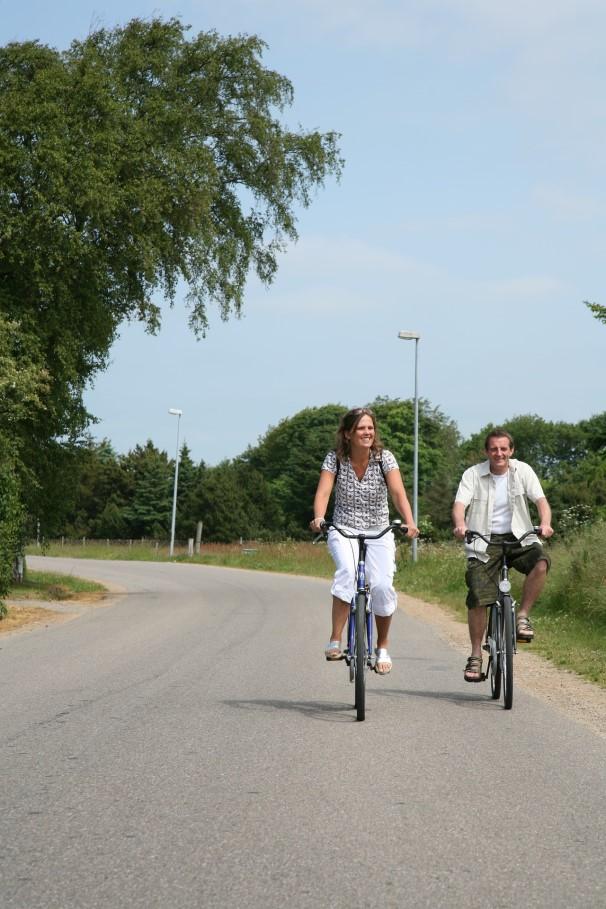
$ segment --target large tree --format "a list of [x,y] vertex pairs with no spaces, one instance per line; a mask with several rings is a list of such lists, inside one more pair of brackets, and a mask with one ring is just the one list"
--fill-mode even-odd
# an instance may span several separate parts
[[[18,322],[9,320],[0,312],[0,600],[7,593],[12,577],[15,557],[19,554],[24,533],[25,514],[22,504],[22,490],[35,483],[36,479],[24,466],[21,456],[27,437],[27,427],[31,414],[38,414],[44,410],[48,389],[48,376],[41,359],[35,340],[23,332]],[[5,611],[0,601],[0,617]]]
[[[291,131],[279,119],[294,97],[289,79],[263,66],[264,42],[253,36],[221,37],[214,32],[190,35],[179,19],[133,20],[121,29],[99,30],[61,52],[34,41],[0,47],[0,312],[15,322],[47,373],[44,407],[30,410],[23,423],[28,444],[20,451],[24,467],[39,475],[42,464],[53,464],[52,476],[60,475],[61,441],[79,436],[89,420],[81,399],[89,379],[107,364],[108,351],[123,320],[142,320],[151,332],[160,326],[159,295],[172,303],[180,281],[188,288],[191,327],[198,333],[206,332],[208,303],[216,302],[223,318],[240,312],[246,278],[252,270],[265,283],[272,281],[283,244],[296,237],[296,206],[309,204],[313,192],[328,175],[338,175],[342,166],[335,133]],[[46,496],[34,496],[44,483],[30,484],[29,510],[37,516],[44,512]]]

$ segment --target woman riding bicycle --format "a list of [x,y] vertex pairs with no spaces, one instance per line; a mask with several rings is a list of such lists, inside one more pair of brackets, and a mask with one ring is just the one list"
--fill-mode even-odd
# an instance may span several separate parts
[[[313,532],[320,532],[334,485],[335,491],[333,521],[348,531],[376,533],[389,524],[388,494],[408,528],[407,534],[410,538],[419,536],[396,460],[381,444],[373,412],[367,408],[356,408],[347,412],[341,419],[337,433],[336,450],[328,453],[323,463],[314,501],[314,518],[309,524]],[[395,570],[395,540],[391,532],[377,540],[368,541],[366,564],[372,610],[375,616],[377,631],[376,669],[379,674],[387,674],[393,667],[387,648],[390,624],[397,604],[397,596],[393,587],[393,577]],[[331,592],[333,597],[331,637],[324,654],[328,660],[338,660],[341,656],[341,636],[348,617],[355,586],[357,551],[357,541],[343,538],[332,528],[328,534],[328,546],[336,567]]]

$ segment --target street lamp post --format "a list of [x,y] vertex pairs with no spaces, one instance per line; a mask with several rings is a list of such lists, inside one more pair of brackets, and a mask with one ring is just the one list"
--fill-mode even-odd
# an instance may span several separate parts
[[176,510],[177,494],[178,478],[179,456],[179,435],[180,419],[182,415],[182,410],[174,408],[168,410],[169,414],[177,416],[177,434],[176,451],[173,495],[171,533],[169,554],[171,558],[174,553],[175,528],[176,520]]
[[[420,334],[412,331],[399,331],[398,338],[405,340],[415,340],[415,346],[414,389],[414,442],[413,465],[413,517],[418,527],[418,449],[419,445],[418,432],[419,418],[418,414],[419,408],[418,385],[418,343],[420,339]],[[413,538],[412,543],[412,560],[416,563],[418,555],[417,538]]]

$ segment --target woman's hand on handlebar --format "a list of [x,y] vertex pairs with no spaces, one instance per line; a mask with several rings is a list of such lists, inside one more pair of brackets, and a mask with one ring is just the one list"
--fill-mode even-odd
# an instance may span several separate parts
[[311,531],[315,533],[322,533],[325,520],[324,516],[313,518],[309,525]]
[[415,524],[411,522],[407,527],[406,536],[411,539],[419,537],[420,533],[419,529]]

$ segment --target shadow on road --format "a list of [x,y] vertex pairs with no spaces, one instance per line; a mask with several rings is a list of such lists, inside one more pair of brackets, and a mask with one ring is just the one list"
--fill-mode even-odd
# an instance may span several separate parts
[[493,701],[488,690],[469,691],[469,693],[464,693],[449,691],[398,689],[382,689],[378,688],[373,690],[373,696],[378,695],[385,697],[403,697],[422,698],[434,700],[449,701],[461,707],[473,707],[474,710],[482,706],[499,705],[498,701]]
[[309,717],[327,722],[356,722],[352,704],[311,701],[284,700],[272,699],[260,699],[244,700],[234,699],[222,701],[228,706],[240,709],[269,711],[282,710],[293,711]]
[[[247,710],[278,711],[292,711],[317,720],[336,723],[357,722],[352,704],[311,701],[269,699],[231,699],[222,702],[230,707]],[[480,692],[458,693],[460,692],[373,688],[371,697],[404,698],[419,698],[451,702],[453,705],[474,710],[499,707],[499,702],[494,702],[489,696]]]

